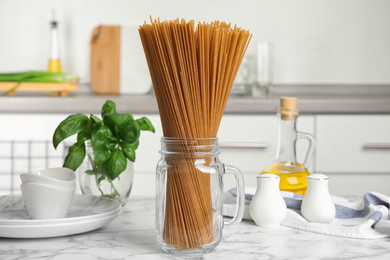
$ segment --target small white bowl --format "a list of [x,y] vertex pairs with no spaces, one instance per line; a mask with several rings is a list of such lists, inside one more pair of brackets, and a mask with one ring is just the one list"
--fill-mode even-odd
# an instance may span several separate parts
[[61,188],[75,188],[76,178],[75,172],[67,168],[50,168],[33,173],[25,173],[20,175],[21,180],[23,184],[26,183],[36,183],[45,184]]
[[75,187],[71,188],[61,188],[45,184],[28,182],[30,183],[25,183],[20,186],[22,194],[27,211],[29,215],[32,219],[52,219],[63,218],[66,216],[72,201],[75,189]]

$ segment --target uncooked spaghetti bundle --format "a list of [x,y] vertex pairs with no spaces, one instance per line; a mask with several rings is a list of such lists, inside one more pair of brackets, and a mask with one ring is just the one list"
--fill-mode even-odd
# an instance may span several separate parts
[[[164,137],[187,138],[212,138],[216,137],[221,119],[235,78],[251,38],[249,31],[240,28],[224,22],[198,23],[196,27],[194,21],[179,20],[161,21],[159,19],[140,25],[139,32],[149,69],[159,109]],[[203,173],[196,173],[192,163],[183,158],[170,163],[176,166],[168,170],[164,227],[164,241],[169,245],[186,249],[200,247],[213,241],[212,212],[210,185],[210,175]]]

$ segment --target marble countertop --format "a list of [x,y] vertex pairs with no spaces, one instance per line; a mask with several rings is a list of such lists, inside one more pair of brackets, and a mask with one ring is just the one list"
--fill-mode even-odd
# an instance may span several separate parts
[[[0,259],[4,260],[25,259],[45,259],[60,260],[64,259],[81,260],[114,259],[118,260],[125,259],[183,259],[182,256],[168,254],[162,251],[155,240],[154,227],[154,198],[138,197],[131,197],[121,214],[112,222],[103,228],[86,233],[56,238],[40,239],[16,239],[0,238]],[[260,228],[250,221],[243,221],[238,226],[224,230],[222,241],[214,251],[197,258],[198,259],[302,259],[390,259],[390,239],[378,239],[368,240],[343,238],[306,232],[285,227],[273,228]]]
[[[289,85],[285,86],[281,85],[279,86],[274,86],[268,94],[259,97],[255,97],[247,95],[236,95],[232,94],[229,99],[225,110],[225,114],[275,114],[275,107],[279,105],[279,100],[280,96],[294,96],[298,97],[298,105],[301,114],[390,114],[390,85]],[[154,114],[158,113],[158,108],[155,96],[151,93],[143,94],[102,95],[94,94],[89,85],[80,85],[78,91],[74,93],[70,93],[69,97],[58,97],[46,96],[45,93],[19,93],[14,97],[1,97],[0,108],[0,113],[99,113],[104,102],[109,99],[116,102],[118,112],[130,112],[134,114]]]

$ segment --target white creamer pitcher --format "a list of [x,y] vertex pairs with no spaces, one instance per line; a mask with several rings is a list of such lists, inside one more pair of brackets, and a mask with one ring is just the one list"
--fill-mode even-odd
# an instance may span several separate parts
[[256,192],[251,201],[249,209],[250,214],[252,218],[258,226],[267,227],[275,227],[279,226],[284,219],[286,215],[287,209],[285,202],[280,192],[279,187],[280,177],[274,174],[262,174],[257,176],[257,188]]
[[323,174],[316,173],[318,174],[313,174],[307,177],[308,186],[307,191],[301,205],[301,212],[303,216],[306,220],[310,222],[327,223],[331,222],[335,217],[336,209],[335,211],[335,206],[331,198],[328,188],[329,177]]

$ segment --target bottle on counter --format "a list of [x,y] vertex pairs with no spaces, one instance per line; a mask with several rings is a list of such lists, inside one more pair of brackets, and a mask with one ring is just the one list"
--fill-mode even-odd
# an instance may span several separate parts
[[[307,182],[306,177],[310,174],[306,168],[309,164],[313,155],[316,142],[313,136],[307,133],[297,132],[296,125],[297,119],[299,112],[297,109],[297,97],[280,97],[280,106],[277,110],[278,126],[278,142],[275,162],[267,166],[260,174],[270,173],[278,175],[280,178],[280,190],[293,192],[301,194],[305,194],[307,187]],[[309,142],[309,146],[305,160],[303,164],[297,162],[296,157],[296,143],[298,139],[307,139]]]
[[53,10],[53,19],[50,23],[51,33],[51,51],[49,60],[48,71],[53,72],[62,72],[61,63],[59,55],[58,33],[58,21],[57,21],[55,16],[55,12]]

